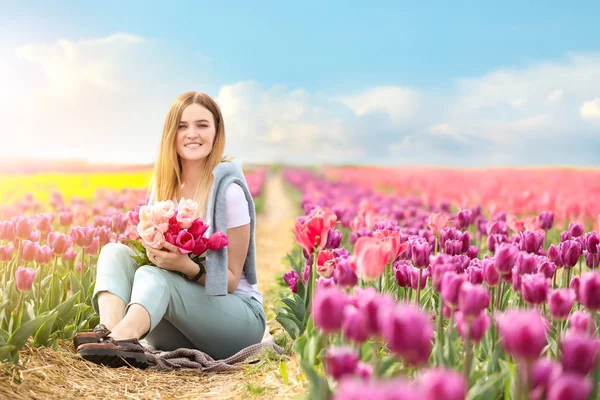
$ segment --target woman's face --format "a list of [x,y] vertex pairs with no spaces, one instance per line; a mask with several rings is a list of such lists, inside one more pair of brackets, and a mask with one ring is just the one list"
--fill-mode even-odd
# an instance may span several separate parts
[[193,161],[198,161],[203,159],[209,155],[212,149],[213,143],[216,133],[216,129],[212,113],[207,109],[199,104],[193,103],[185,108],[178,126],[176,142],[176,149],[178,154],[182,160]]

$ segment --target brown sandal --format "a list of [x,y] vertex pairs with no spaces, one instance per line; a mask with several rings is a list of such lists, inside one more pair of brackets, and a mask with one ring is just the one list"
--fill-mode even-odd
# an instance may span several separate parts
[[92,343],[98,343],[102,339],[108,336],[112,331],[108,330],[104,324],[99,324],[92,330],[85,331],[79,333],[75,335],[73,340],[75,351],[77,351],[78,347],[83,344]]
[[109,336],[107,336],[97,343],[89,343],[80,345],[77,351],[84,359],[98,364],[116,368],[124,366],[131,366],[143,369],[147,368],[148,364],[143,346],[139,343],[138,339],[132,339],[116,340]]

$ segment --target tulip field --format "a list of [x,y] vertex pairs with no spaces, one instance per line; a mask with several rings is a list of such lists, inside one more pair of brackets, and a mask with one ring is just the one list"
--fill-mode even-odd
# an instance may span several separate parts
[[289,270],[282,275],[283,292],[276,319],[294,340],[293,349],[309,384],[309,397],[323,399],[599,399],[600,360],[597,356],[600,301],[600,233],[600,175],[599,171],[549,170],[506,170],[476,171],[409,169],[325,168],[319,176],[302,169],[286,169],[285,180],[302,193],[301,210],[294,228],[297,246],[288,253]]
[[[270,330],[283,332],[301,376],[293,377],[283,362],[276,372],[281,386],[300,381],[303,395],[315,399],[600,399],[600,361],[597,356],[600,301],[600,171],[571,169],[471,170],[412,168],[284,168],[269,175],[267,166],[244,170],[259,213],[265,181],[277,173],[282,176],[298,206],[298,216],[288,230],[296,243],[281,260],[275,298],[268,293],[264,305]],[[59,341],[70,341],[76,332],[94,327],[99,321],[91,306],[98,252],[106,243],[138,238],[130,216],[135,207],[145,203],[151,170],[89,170],[75,166],[58,171],[35,168],[21,173],[6,169],[0,176],[0,361],[18,364],[23,346],[59,348]]]
[[[97,257],[103,245],[126,238],[138,239],[137,233],[128,216],[137,206],[145,204],[148,185],[152,172],[148,170],[117,172],[78,172],[76,168],[65,171],[30,170],[19,174],[9,171],[0,176],[0,297],[0,361],[18,362],[20,349],[31,339],[34,346],[50,346],[57,349],[59,340],[71,340],[75,333],[95,326],[100,321],[91,306]],[[267,169],[261,167],[245,171],[250,189],[260,209],[260,197]]]

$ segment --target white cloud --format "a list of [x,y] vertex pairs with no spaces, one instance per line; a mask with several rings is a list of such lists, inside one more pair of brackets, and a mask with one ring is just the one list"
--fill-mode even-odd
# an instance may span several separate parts
[[415,90],[407,88],[390,86],[388,87],[376,87],[354,95],[340,97],[339,100],[353,110],[359,116],[363,116],[375,112],[384,112],[390,115],[393,123],[397,124],[401,124],[406,122],[413,118],[419,105],[419,94]]
[[[343,94],[333,93],[326,94],[278,85],[267,87],[256,81],[234,82],[218,85],[213,73],[211,60],[205,55],[133,35],[116,34],[103,38],[76,41],[62,40],[49,44],[34,44],[21,47],[14,54],[0,55],[7,63],[0,65],[0,116],[3,122],[3,142],[9,145],[0,147],[0,157],[15,154],[34,156],[81,157],[99,161],[132,162],[152,162],[155,157],[166,112],[174,99],[184,91],[197,90],[212,94],[224,113],[227,136],[227,153],[243,160],[260,162],[281,161],[292,163],[345,163],[354,162],[476,165],[487,164],[526,163],[540,143],[565,142],[556,148],[563,154],[575,154],[569,143],[586,143],[582,150],[592,152],[591,138],[596,137],[584,119],[600,118],[600,54],[569,55],[563,62],[536,63],[524,68],[498,69],[483,75],[457,79],[452,90],[442,93],[397,86],[367,87]],[[552,161],[552,155],[544,153],[545,160]],[[586,158],[579,152],[576,162]],[[25,80],[25,85],[13,84]]]
[[600,119],[600,98],[596,98],[596,99],[589,101],[584,102],[581,106],[580,110],[580,114],[583,119]]
[[547,100],[549,103],[553,103],[558,102],[563,98],[564,92],[561,90],[555,90],[548,95]]

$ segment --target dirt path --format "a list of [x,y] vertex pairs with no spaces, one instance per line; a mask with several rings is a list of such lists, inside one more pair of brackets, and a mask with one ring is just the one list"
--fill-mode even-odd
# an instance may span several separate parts
[[[266,399],[281,398],[289,399],[302,398],[304,394],[299,367],[294,357],[287,360],[288,382],[283,381],[280,371],[280,362],[276,360],[267,360],[234,373],[220,374],[210,373],[206,374],[190,371],[157,372],[125,368],[114,369],[83,362],[74,354],[71,343],[62,343],[58,351],[46,348],[26,348],[22,353],[22,359],[26,363],[24,368],[12,368],[10,364],[0,364],[0,389],[0,398],[23,399],[76,399],[87,397],[102,399],[126,398],[131,399],[262,398]],[[259,288],[264,296],[264,306],[267,317],[267,329],[271,331],[279,327],[272,310],[277,298],[276,277],[282,275],[289,267],[283,263],[284,257],[294,244],[293,228],[297,211],[296,206],[286,193],[284,183],[280,174],[274,174],[268,178],[263,189],[263,212],[257,217],[256,230],[256,242]],[[11,377],[20,377],[21,385],[14,384]]]

